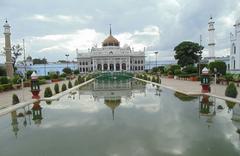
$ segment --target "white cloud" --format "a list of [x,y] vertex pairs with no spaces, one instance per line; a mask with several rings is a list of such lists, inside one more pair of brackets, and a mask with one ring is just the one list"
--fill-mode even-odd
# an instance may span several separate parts
[[88,15],[80,16],[63,15],[57,15],[51,16],[39,14],[35,14],[35,15],[25,18],[27,19],[36,21],[45,22],[53,22],[57,23],[68,22],[73,22],[86,23],[92,20],[93,18],[93,17]]

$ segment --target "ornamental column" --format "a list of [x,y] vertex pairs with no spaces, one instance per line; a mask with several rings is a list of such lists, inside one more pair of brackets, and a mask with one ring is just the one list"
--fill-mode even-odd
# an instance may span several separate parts
[[6,21],[3,27],[4,27],[5,43],[5,47],[4,47],[6,58],[6,68],[7,76],[10,78],[12,78],[14,74],[12,59],[11,50],[11,45],[10,34],[11,36],[10,28],[10,24],[9,26],[7,19]]
[[114,71],[116,71],[116,62],[114,57]]

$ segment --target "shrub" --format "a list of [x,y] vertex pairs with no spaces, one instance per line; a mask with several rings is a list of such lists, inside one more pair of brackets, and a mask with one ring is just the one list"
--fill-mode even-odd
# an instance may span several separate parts
[[50,73],[50,78],[53,79],[58,79],[58,77],[57,73]]
[[72,70],[69,68],[67,67],[63,69],[63,72],[68,75],[72,74]]
[[12,83],[15,84],[20,84],[21,82],[21,77],[18,75],[14,75],[14,77],[12,79]]
[[48,88],[45,88],[44,95],[44,97],[51,97],[53,95],[52,91],[50,87],[46,87]]
[[62,73],[60,76],[60,77],[65,78],[67,76],[66,73]]
[[74,74],[77,75],[80,73],[78,69],[76,69],[75,71],[74,69]]
[[15,94],[13,94],[12,97],[12,105],[14,105],[20,102],[20,101],[17,95]]
[[156,82],[156,80],[154,76],[152,78],[152,82]]
[[75,86],[79,85],[78,84],[78,80],[75,80],[74,85]]
[[225,96],[229,97],[236,98],[238,93],[236,87],[234,83],[230,83],[227,87],[225,91]]
[[173,75],[173,73],[170,69],[168,72],[168,75]]
[[145,73],[143,79],[146,80],[147,80],[147,75]]
[[59,84],[57,82],[54,86],[54,90],[57,95],[59,92]]
[[170,70],[173,74],[176,69],[180,69],[182,68],[178,65],[171,65],[168,70],[169,72]]
[[70,80],[68,83],[68,88],[72,88],[72,82]]
[[180,69],[176,69],[175,71],[174,69],[174,75],[178,75],[177,76],[183,73],[182,72]]
[[67,89],[66,84],[63,84],[62,87],[62,91],[68,90]]
[[7,91],[12,89],[12,84],[2,84],[4,85],[0,85],[0,91]]
[[233,79],[233,75],[229,73],[225,75],[224,78],[228,81],[232,81]]
[[196,69],[198,68],[192,65],[189,65],[187,66],[184,68],[183,67],[183,72],[184,72],[188,74],[197,73],[198,70]]
[[1,65],[0,70],[0,76],[6,76],[6,71],[5,67],[2,67]]
[[212,73],[214,73],[214,68],[216,68],[218,73],[223,74],[221,75],[225,75],[226,74],[226,70],[227,68],[225,62],[221,61],[213,61],[215,62],[211,62],[209,65],[209,68]]
[[8,84],[9,83],[9,79],[5,76],[4,76],[0,78],[0,84]]
[[39,82],[39,86],[40,85],[46,84],[46,80],[45,79],[41,79],[37,81]]

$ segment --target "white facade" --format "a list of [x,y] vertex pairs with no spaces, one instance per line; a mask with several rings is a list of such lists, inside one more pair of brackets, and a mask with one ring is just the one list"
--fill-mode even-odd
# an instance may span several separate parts
[[210,58],[214,58],[215,56],[215,39],[214,30],[215,32],[214,23],[216,22],[214,22],[212,17],[210,17],[208,25],[209,25],[208,29],[209,35],[208,47],[209,55]]
[[97,71],[132,71],[139,72],[144,71],[145,67],[145,52],[143,51],[135,51],[128,46],[120,47],[120,45],[119,41],[112,36],[111,30],[110,28],[110,33],[109,37],[104,40],[101,48],[96,47],[92,47],[88,52],[89,53],[77,53],[78,66],[80,73],[92,72]]
[[236,22],[234,26],[235,28],[235,32],[233,35],[231,32],[230,37],[231,44],[230,53],[230,70],[234,72],[235,71],[239,71],[240,73],[240,17]]

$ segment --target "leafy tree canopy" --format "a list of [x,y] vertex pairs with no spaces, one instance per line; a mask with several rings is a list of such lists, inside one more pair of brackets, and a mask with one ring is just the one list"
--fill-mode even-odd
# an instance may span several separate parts
[[208,65],[211,72],[214,73],[214,68],[216,68],[218,73],[222,74],[223,75],[227,74],[226,73],[227,66],[226,66],[225,62],[221,61],[216,61],[212,62]]
[[199,62],[199,61],[201,58],[202,50],[205,48],[197,43],[192,42],[188,41],[183,41],[185,42],[182,42],[174,48],[175,54],[175,59],[178,60],[178,64],[182,67],[189,65],[193,65],[195,63]]

